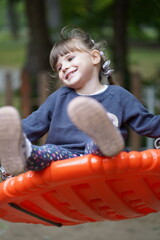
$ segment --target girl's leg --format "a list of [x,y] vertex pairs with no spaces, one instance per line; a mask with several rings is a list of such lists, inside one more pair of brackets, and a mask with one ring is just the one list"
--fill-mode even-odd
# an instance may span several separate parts
[[52,161],[67,159],[77,157],[78,155],[71,152],[61,147],[51,144],[45,144],[47,145],[39,146],[32,145],[32,149],[31,156],[27,159],[26,168],[28,170],[38,171],[43,169],[51,164]]
[[76,157],[77,155],[60,147],[53,145],[45,145],[41,147],[31,145],[30,141],[27,139],[23,133],[21,125],[21,120],[18,111],[13,107],[8,106],[0,108],[0,165],[1,165],[0,169],[4,176],[6,172],[6,176],[11,175],[16,175],[24,171],[27,164],[27,169],[34,170],[41,170],[49,165],[52,161],[70,158]]
[[87,142],[84,153],[85,155],[90,154],[94,154],[100,156],[104,156],[104,154],[102,154],[102,153],[99,149],[97,145],[95,144],[93,140],[89,140],[91,141]]
[[[91,154],[97,155],[100,156],[105,156],[100,150],[93,140],[91,140],[87,142],[84,152],[84,155]],[[123,151],[128,152],[130,151],[126,148],[124,148]],[[158,149],[159,148],[160,150],[160,138],[159,141],[159,147],[155,147]]]

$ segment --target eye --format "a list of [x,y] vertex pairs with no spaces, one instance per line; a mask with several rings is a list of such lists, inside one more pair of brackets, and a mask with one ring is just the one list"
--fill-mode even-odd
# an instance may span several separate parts
[[69,56],[67,60],[70,62],[71,61],[74,59],[74,56]]
[[56,70],[57,70],[58,73],[61,69],[61,66],[58,66]]

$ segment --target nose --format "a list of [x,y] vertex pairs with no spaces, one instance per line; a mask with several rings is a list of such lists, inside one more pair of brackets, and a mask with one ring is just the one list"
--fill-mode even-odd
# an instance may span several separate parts
[[70,66],[70,62],[65,61],[64,63],[63,61],[62,67],[62,71],[65,72]]

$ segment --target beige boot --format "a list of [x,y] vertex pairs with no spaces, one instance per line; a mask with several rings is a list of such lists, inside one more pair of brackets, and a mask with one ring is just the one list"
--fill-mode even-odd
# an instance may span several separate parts
[[7,174],[13,174],[15,175],[23,171],[25,167],[25,163],[26,161],[24,151],[22,147],[23,136],[20,117],[18,112],[15,108],[10,106],[8,106],[0,108],[0,157],[1,165],[5,170]]
[[69,103],[68,108],[68,114],[71,120],[78,128],[84,132],[93,139],[96,144],[102,153],[106,156],[112,156],[116,155],[121,151],[124,149],[124,143],[122,135],[121,135],[119,130],[113,125],[111,121],[108,117],[106,113],[106,109],[97,101],[90,97],[83,97],[81,96],[74,99]]

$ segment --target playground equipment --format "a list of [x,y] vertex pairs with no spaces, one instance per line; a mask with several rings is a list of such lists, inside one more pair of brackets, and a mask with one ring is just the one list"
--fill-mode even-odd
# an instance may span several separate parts
[[91,222],[111,220],[113,221],[141,217],[151,213],[160,211],[160,150],[156,149],[152,149],[140,152],[133,151],[128,153],[122,152],[114,157],[100,157],[93,155],[87,155],[71,159],[58,161],[54,162],[48,167],[42,171],[38,172],[29,171],[14,177],[8,179],[0,183],[0,218],[7,221],[39,224],[61,226],[67,226]]

